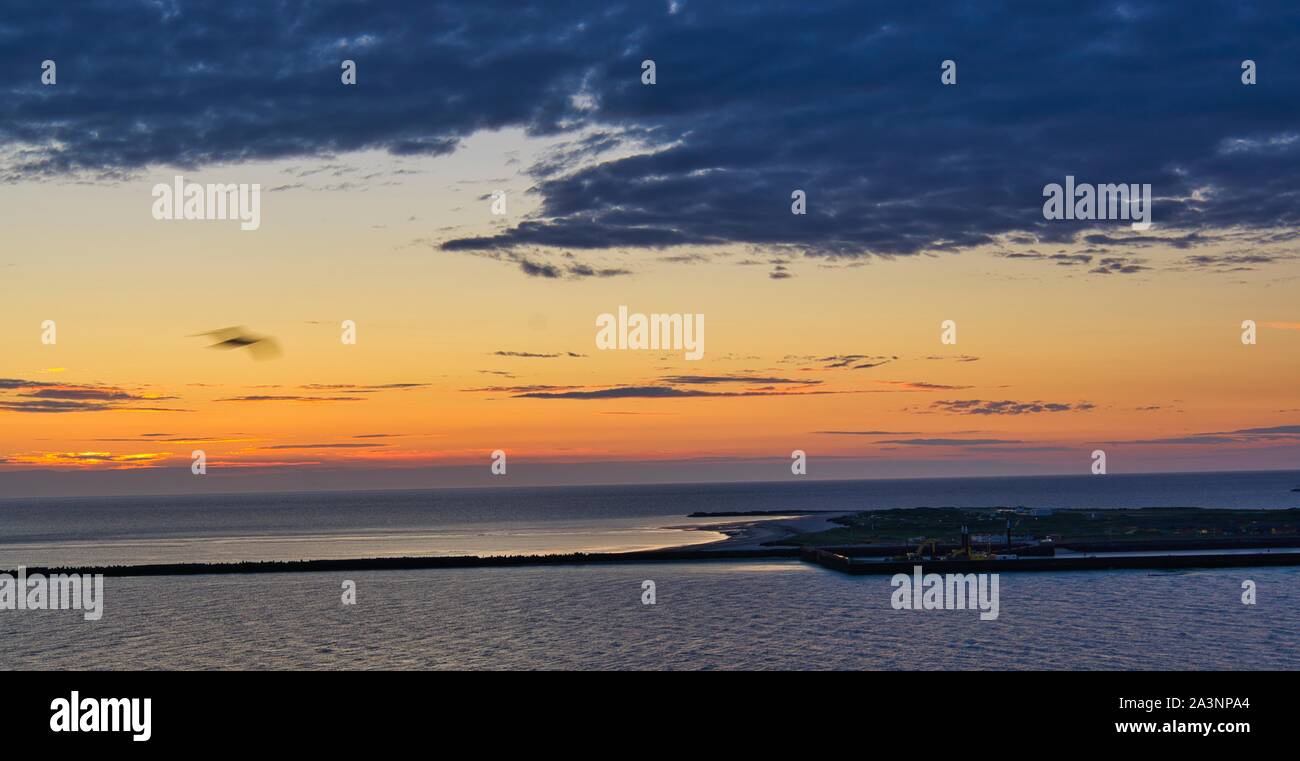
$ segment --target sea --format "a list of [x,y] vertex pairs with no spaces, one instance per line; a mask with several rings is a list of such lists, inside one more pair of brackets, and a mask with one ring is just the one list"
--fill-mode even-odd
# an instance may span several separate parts
[[[77,611],[0,611],[0,669],[970,669],[1015,670],[1150,669],[1300,669],[1300,568],[1001,574],[999,616],[982,621],[977,610],[894,610],[889,577],[849,576],[797,561],[715,562],[106,578],[103,618],[89,622]],[[393,492],[311,492],[163,497],[0,500],[0,569],[41,566],[631,550],[718,541],[717,518],[687,517],[702,512],[861,510],[932,506],[1300,508],[1300,470],[1251,473],[1179,474],[430,490]],[[1245,582],[1255,591],[1253,605],[1243,602]],[[349,583],[355,590],[355,604],[342,604]]]

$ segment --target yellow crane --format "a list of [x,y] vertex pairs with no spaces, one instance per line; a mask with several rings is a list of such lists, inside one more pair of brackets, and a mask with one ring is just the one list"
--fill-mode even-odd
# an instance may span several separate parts
[[968,527],[963,525],[961,530],[962,532],[962,543],[960,548],[951,552],[948,556],[949,559],[981,560],[992,558],[991,554],[974,551]]

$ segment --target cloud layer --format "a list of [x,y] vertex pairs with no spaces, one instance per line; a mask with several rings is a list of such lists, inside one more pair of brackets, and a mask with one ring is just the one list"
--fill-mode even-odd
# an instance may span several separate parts
[[[460,4],[315,2],[124,3],[98,0],[56,14],[34,4],[10,8],[0,32],[0,70],[31,75],[0,98],[0,175],[9,180],[87,173],[112,177],[163,164],[185,167],[381,148],[397,156],[443,154],[478,130],[520,126],[532,134],[575,133],[571,147],[532,169],[541,212],[493,235],[442,241],[444,247],[530,262],[520,251],[746,243],[829,256],[904,255],[978,245],[1014,232],[1032,241],[1067,241],[1087,231],[1076,224],[1043,221],[1041,187],[1071,174],[1086,182],[1152,183],[1157,229],[1292,228],[1299,222],[1300,140],[1296,127],[1300,14],[1287,2],[1238,3],[1190,14],[1176,0],[1116,4],[976,6],[960,2],[662,3],[487,0]],[[1095,273],[1141,273],[1144,264],[1113,255],[1088,261]],[[622,274],[621,270],[543,269],[530,274],[552,278]],[[1260,84],[1242,86],[1240,64],[1245,57],[1257,61]],[[358,85],[342,86],[339,65],[345,57],[358,64]],[[57,60],[58,85],[41,87],[39,62]],[[943,59],[957,61],[958,83],[947,88],[938,81]],[[791,191],[807,192],[807,216],[789,214]],[[657,85],[641,85],[641,60],[657,63]],[[586,160],[619,145],[638,146],[612,161]],[[1139,245],[1119,234],[1110,245]]]

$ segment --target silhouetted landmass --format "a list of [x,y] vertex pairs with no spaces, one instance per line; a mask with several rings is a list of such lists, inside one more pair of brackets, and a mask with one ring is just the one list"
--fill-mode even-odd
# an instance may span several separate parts
[[1057,546],[1070,548],[1074,542],[1095,542],[1128,543],[1127,550],[1300,546],[1300,509],[1241,509],[1166,507],[1126,509],[1033,509],[1022,507],[984,508],[921,507],[862,512],[830,519],[843,527],[823,531],[800,534],[768,544],[791,546],[816,546],[876,544],[914,544],[926,538],[954,545],[960,541],[961,527],[966,526],[972,535],[987,535],[992,542],[974,541],[978,546],[1004,544],[1007,527],[1020,541],[1052,539]]
[[103,574],[107,576],[150,576],[355,571],[477,568],[613,563],[642,563],[779,558],[796,559],[801,555],[797,548],[765,548],[742,550],[663,550],[617,553],[578,553],[543,555],[412,557],[289,561],[249,561],[233,563],[197,563],[114,566],[27,568],[27,573],[58,573]]
[[918,565],[926,573],[968,573],[1094,571],[1137,569],[1167,570],[1201,568],[1278,567],[1300,565],[1300,552],[1215,554],[1207,553],[1172,555],[1144,555],[1118,554],[1076,555],[1064,557],[1038,557],[958,559],[873,560],[818,548],[805,548],[803,558],[808,561],[850,574],[877,574],[886,575],[914,573]]
[[[1258,510],[1167,508],[1032,511],[1025,508],[912,508],[866,512],[831,519],[843,528],[801,534],[751,547],[727,548],[727,541],[700,547],[612,553],[577,553],[542,555],[412,557],[218,563],[191,563],[114,566],[28,568],[28,573],[79,573],[121,577],[223,574],[302,573],[545,566],[588,564],[630,564],[771,559],[799,559],[852,573],[892,573],[919,563],[930,569],[950,568],[968,572],[986,571],[1103,570],[1122,568],[1172,568],[1300,565],[1300,552],[1241,553],[1246,549],[1300,549],[1300,509]],[[973,540],[973,549],[991,549],[995,554],[1016,556],[958,560],[943,556],[960,547],[956,540],[963,525],[982,540]],[[936,541],[930,552],[940,559],[908,560],[897,558],[915,550],[919,536]],[[1129,552],[1156,553],[1197,550],[1197,555],[1120,555]],[[747,513],[696,513],[696,517],[762,515],[769,512]],[[1053,557],[1056,549],[1095,554]],[[772,514],[785,515],[839,511],[780,511]],[[1009,546],[1005,538],[1008,519],[1013,537]]]

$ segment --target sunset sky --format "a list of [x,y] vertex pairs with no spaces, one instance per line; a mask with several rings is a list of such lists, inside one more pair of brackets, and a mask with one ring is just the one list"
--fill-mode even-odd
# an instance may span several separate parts
[[[1285,3],[1257,17],[1248,3],[1198,18],[1171,2],[1015,11],[1014,19],[961,4],[922,10],[859,2],[815,10],[787,4],[591,3],[477,3],[467,8],[245,2],[179,11],[145,3],[124,14],[88,9],[74,20],[25,6],[0,26],[0,220],[0,496],[790,478],[790,451],[807,451],[810,478],[1088,473],[1093,449],[1106,450],[1110,473],[1300,468],[1300,259],[1297,255],[1300,36]],[[1121,221],[1045,221],[1041,188],[1070,174],[1093,183],[1152,183],[1153,229],[1138,233]],[[150,188],[179,174],[196,183],[261,183],[261,229],[241,232],[237,221],[155,221]],[[595,317],[623,305],[636,312],[705,314],[705,358],[687,362],[680,351],[598,351]],[[283,356],[259,362],[248,349],[212,350],[201,333],[235,325],[277,340]],[[509,455],[505,478],[489,475],[491,451]],[[194,449],[208,453],[208,476],[189,473]],[[341,60],[357,61],[357,85],[339,82]],[[957,61],[957,85],[939,83],[942,60]],[[790,214],[792,190],[807,191],[808,214]],[[42,60],[57,61],[57,85],[40,84]],[[1258,63],[1258,85],[1241,84],[1242,60]],[[957,345],[940,343],[942,321],[957,322]],[[1258,344],[1242,344],[1242,321],[1257,321]],[[342,321],[356,321],[357,345],[340,342]],[[642,85],[642,60],[656,61],[657,83]],[[491,214],[493,191],[506,191],[507,214]],[[57,344],[41,344],[44,320],[56,321]]]

